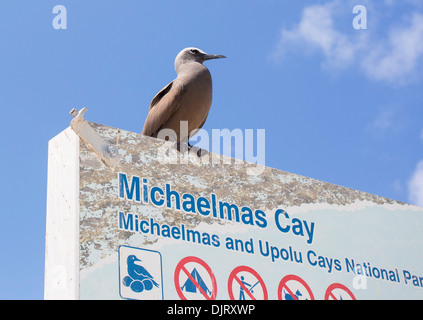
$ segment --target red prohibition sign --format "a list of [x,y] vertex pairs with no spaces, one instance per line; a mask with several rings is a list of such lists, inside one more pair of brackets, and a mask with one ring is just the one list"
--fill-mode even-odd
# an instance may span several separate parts
[[[352,300],[356,300],[355,296],[354,295],[347,287],[343,285],[338,283],[334,283],[327,288],[324,299],[326,300],[330,300],[330,299],[334,300],[338,300],[343,299],[339,294],[339,290],[344,291],[351,299]],[[336,297],[333,291],[337,289],[339,289],[337,293],[339,296],[339,298]]]
[[233,284],[235,280],[238,284],[239,284],[243,291],[247,293],[251,300],[256,300],[256,299],[250,290],[252,289],[252,287],[248,288],[245,285],[238,276],[238,273],[243,272],[247,272],[253,275],[258,281],[257,283],[252,286],[256,286],[258,284],[260,284],[263,291],[263,298],[264,300],[268,300],[268,295],[266,287],[263,280],[259,274],[253,269],[247,266],[239,266],[233,270],[229,276],[228,281],[228,290],[229,296],[231,300],[237,300],[234,295],[233,292]]
[[[182,270],[198,291],[203,295],[206,300],[215,300],[217,293],[217,286],[215,277],[211,269],[206,262],[197,257],[193,256],[189,256],[182,259],[178,264],[175,269],[174,279],[175,287],[179,297],[183,300],[188,300],[183,293],[179,281],[179,276]],[[185,266],[186,264],[191,262],[196,263],[202,266],[206,271],[211,280],[212,284],[211,295],[208,295],[206,291],[202,287],[202,286],[190,273]]]
[[297,292],[294,292],[288,287],[287,282],[290,281],[295,281],[301,284],[306,290],[309,295],[310,299],[310,300],[314,300],[314,296],[310,288],[306,282],[301,278],[295,275],[286,275],[280,282],[278,288],[278,299],[281,300],[287,300],[285,296],[284,298],[282,292],[284,288],[287,293],[288,293],[289,299],[294,300],[299,300],[297,294]]

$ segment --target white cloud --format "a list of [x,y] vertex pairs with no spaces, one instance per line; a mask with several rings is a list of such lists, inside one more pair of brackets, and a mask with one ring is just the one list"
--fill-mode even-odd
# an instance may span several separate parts
[[[335,0],[321,5],[311,5],[304,8],[300,22],[290,29],[282,29],[280,38],[271,57],[279,61],[290,51],[295,50],[321,51],[324,56],[323,66],[338,69],[343,69],[353,65],[359,68],[369,78],[380,81],[386,81],[392,83],[403,84],[413,80],[418,73],[416,69],[423,58],[423,15],[416,11],[409,14],[407,21],[397,17],[383,30],[389,30],[386,35],[377,34],[377,28],[370,24],[368,30],[354,30],[351,24],[351,29],[343,32],[336,27],[336,19],[354,19],[352,11],[346,10],[351,4]],[[383,7],[371,8],[380,12],[386,9],[395,10],[392,1],[391,5],[379,4]],[[374,19],[373,23],[380,22],[384,19]]]
[[373,124],[374,127],[378,130],[383,132],[387,130],[392,127],[394,120],[394,116],[395,110],[392,108],[388,108],[380,113],[377,117]]
[[397,134],[401,132],[405,127],[405,123],[400,111],[400,107],[396,105],[392,105],[390,106],[386,106],[378,111],[378,113],[374,119],[370,122],[368,124],[366,128],[375,138],[382,139],[386,138],[390,134]]
[[417,165],[416,169],[408,183],[409,193],[409,198],[410,202],[414,204],[419,206],[423,206],[423,160],[421,160]]
[[330,65],[334,65],[339,67],[352,60],[354,55],[358,48],[357,44],[350,41],[347,36],[337,31],[334,25],[333,17],[338,5],[337,1],[319,5],[312,5],[304,8],[301,20],[297,26],[290,30],[282,29],[280,39],[276,49],[271,56],[277,60],[281,59],[292,47],[300,48],[304,46],[310,50],[317,49],[321,50],[324,54],[326,58],[325,64]]
[[412,13],[410,25],[392,29],[387,40],[379,42],[377,46],[371,50],[368,56],[363,61],[362,65],[368,76],[377,80],[387,80],[391,82],[408,80],[412,76],[419,61],[423,56],[423,15],[416,13]]
[[386,5],[392,6],[400,4],[404,4],[405,3],[418,7],[422,7],[423,3],[422,4],[421,0],[386,0],[384,1]]

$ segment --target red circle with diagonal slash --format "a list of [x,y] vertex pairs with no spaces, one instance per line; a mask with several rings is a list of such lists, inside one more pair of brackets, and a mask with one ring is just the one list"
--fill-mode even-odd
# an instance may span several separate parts
[[283,289],[285,289],[293,299],[294,300],[298,300],[298,299],[288,286],[287,283],[289,281],[294,281],[298,282],[305,288],[308,293],[310,297],[310,300],[314,300],[314,296],[310,288],[306,282],[301,278],[295,275],[286,275],[280,282],[278,288],[278,299],[280,300],[284,300],[282,294]]
[[335,295],[333,292],[335,289],[339,289],[345,292],[352,300],[356,300],[355,296],[354,295],[347,287],[343,285],[338,283],[334,283],[327,288],[324,299],[328,301],[331,297],[333,301],[334,300],[339,300]]
[[233,270],[229,276],[228,281],[228,290],[229,296],[231,300],[236,300],[233,293],[233,284],[234,280],[238,283],[247,294],[250,298],[252,300],[256,300],[252,293],[250,291],[242,282],[237,275],[238,273],[243,272],[247,272],[253,275],[259,282],[263,291],[264,300],[268,300],[268,295],[266,287],[263,280],[259,274],[253,269],[247,266],[239,266]]
[[[187,300],[181,289],[179,281],[179,276],[181,271],[185,273],[189,279],[190,279],[206,300],[215,300],[217,293],[217,286],[215,277],[211,269],[206,262],[197,257],[193,256],[189,256],[182,259],[178,264],[175,269],[174,280],[175,286],[179,297],[183,300]],[[186,269],[185,265],[192,262],[196,263],[202,266],[207,272],[210,277],[212,284],[212,288],[211,292],[212,292],[210,296],[204,291],[195,279],[191,276],[190,272]]]

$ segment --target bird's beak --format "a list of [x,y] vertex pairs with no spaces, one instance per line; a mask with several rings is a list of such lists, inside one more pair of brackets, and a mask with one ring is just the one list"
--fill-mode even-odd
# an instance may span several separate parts
[[226,56],[222,55],[211,55],[208,54],[204,55],[204,61],[214,59],[226,58]]

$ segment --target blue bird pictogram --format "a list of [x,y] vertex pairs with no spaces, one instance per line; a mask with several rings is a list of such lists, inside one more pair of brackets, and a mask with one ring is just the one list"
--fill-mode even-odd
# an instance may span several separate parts
[[134,255],[130,255],[127,259],[127,268],[128,276],[123,278],[123,284],[128,287],[129,287],[135,292],[141,292],[146,289],[147,291],[152,290],[153,286],[158,287],[158,283],[154,280],[153,276],[142,266],[136,263],[137,261],[141,262],[143,261],[139,259]]

